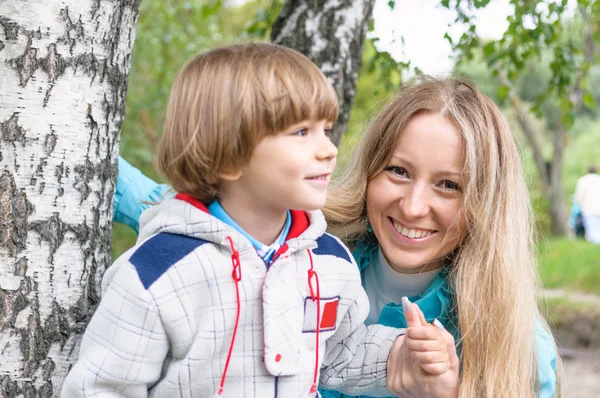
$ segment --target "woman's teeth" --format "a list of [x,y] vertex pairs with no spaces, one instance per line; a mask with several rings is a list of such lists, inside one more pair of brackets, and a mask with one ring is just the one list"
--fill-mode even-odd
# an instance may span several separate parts
[[431,231],[417,230],[413,229],[409,229],[399,224],[394,221],[393,223],[394,227],[400,234],[404,236],[412,239],[417,238],[424,238],[429,236],[433,234],[433,232]]

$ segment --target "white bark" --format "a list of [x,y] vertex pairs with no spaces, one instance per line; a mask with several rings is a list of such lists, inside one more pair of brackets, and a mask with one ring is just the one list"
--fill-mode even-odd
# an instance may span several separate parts
[[342,135],[346,131],[351,106],[356,92],[356,87],[362,60],[363,45],[374,5],[374,0],[285,0],[278,18],[273,27],[271,37],[273,42],[298,50],[308,57],[318,66],[335,88],[340,103],[340,116],[334,127],[332,140],[338,145]]
[[110,260],[112,204],[120,129],[124,116],[125,96],[139,0],[0,0],[0,383],[0,397],[47,397],[58,396],[62,382],[77,353],[80,337],[99,298],[99,281]]

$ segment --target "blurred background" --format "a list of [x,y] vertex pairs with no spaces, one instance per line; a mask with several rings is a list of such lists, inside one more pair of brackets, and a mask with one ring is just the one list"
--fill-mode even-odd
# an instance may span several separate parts
[[[554,1],[522,2],[505,0],[481,1],[405,0],[393,1],[376,1],[348,127],[340,144],[339,172],[371,118],[402,81],[420,73],[436,75],[459,73],[473,79],[503,110],[519,143],[536,214],[539,269],[544,290],[543,306],[563,349],[567,375],[566,397],[600,396],[597,384],[600,366],[600,247],[575,235],[570,214],[577,179],[585,174],[590,163],[600,166],[600,88],[600,66],[597,61],[600,43],[600,5],[595,1]],[[194,54],[228,43],[253,40],[268,40],[270,29],[282,6],[277,0],[228,1],[144,0],[141,4],[128,88],[126,116],[121,135],[120,155],[151,177],[161,182],[152,165],[153,147],[159,136],[172,80],[185,61]],[[113,230],[113,259],[133,245],[137,236],[126,227],[116,223]],[[519,3],[541,6],[540,15],[549,15],[542,23],[530,17],[523,18]]]

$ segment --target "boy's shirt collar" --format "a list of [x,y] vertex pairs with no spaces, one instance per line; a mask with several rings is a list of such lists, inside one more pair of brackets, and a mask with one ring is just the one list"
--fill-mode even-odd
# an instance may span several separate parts
[[[158,205],[150,208],[141,215],[141,226],[139,239],[143,239],[160,232],[164,232],[187,235],[199,239],[203,239],[226,246],[230,246],[227,237],[234,231],[242,237],[239,232],[210,214],[206,206],[200,201],[187,194],[177,193],[174,199],[166,199]],[[291,225],[283,246],[275,253],[274,258],[290,250],[290,252],[316,247],[316,240],[324,234],[326,229],[326,222],[321,211],[290,210]],[[235,244],[241,246],[237,249],[254,249],[249,240],[245,239]],[[212,225],[207,229],[208,225],[204,222],[209,220],[200,214],[202,213],[216,221],[219,225]],[[201,211],[198,213],[190,212],[185,206],[189,205]],[[182,208],[181,203],[187,204]]]
[[283,229],[275,241],[270,245],[266,245],[260,242],[251,236],[232,219],[223,208],[217,200],[215,200],[206,207],[209,213],[218,219],[234,228],[250,241],[260,257],[261,257],[267,264],[280,247],[284,244],[290,230],[292,219],[289,209],[286,213],[286,220]]

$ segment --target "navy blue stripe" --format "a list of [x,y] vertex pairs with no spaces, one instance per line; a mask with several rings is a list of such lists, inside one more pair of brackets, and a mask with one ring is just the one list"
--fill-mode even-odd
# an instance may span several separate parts
[[313,253],[320,255],[332,255],[344,259],[349,262],[352,263],[348,250],[334,238],[328,234],[324,234],[315,241],[318,245],[317,249],[313,249]]
[[147,289],[166,272],[169,268],[198,247],[209,242],[204,240],[194,238],[187,236],[168,233],[160,233],[144,242],[131,257],[129,261],[135,266],[143,286]]

